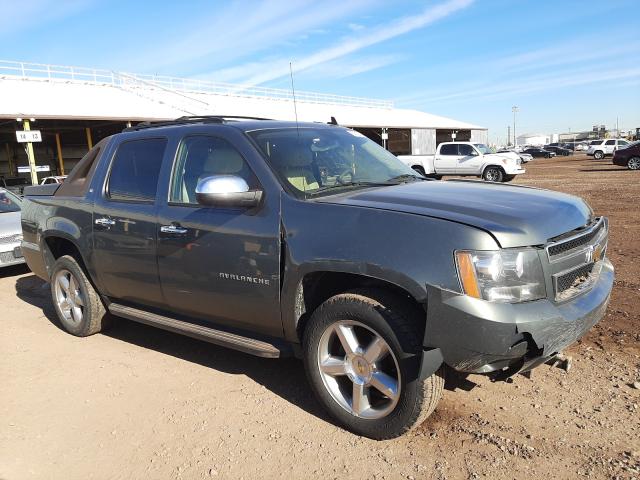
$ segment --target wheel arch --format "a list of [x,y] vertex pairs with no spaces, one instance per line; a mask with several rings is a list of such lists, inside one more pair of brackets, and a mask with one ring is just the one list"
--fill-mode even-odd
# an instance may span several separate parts
[[[356,289],[365,288],[373,288],[388,291],[405,301],[418,311],[426,324],[426,297],[422,291],[409,285],[402,285],[391,280],[365,274],[352,272],[325,270],[315,270],[307,273],[298,281],[291,319],[293,323],[291,330],[295,335],[295,340],[300,342],[307,322],[312,313],[325,301],[335,295]],[[423,322],[421,329],[425,326]]]

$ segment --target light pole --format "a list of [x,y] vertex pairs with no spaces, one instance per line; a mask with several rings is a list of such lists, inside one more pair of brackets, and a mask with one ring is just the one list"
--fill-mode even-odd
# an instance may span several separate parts
[[517,106],[513,106],[512,108],[513,118],[513,133],[514,143],[514,147],[517,147],[516,125],[516,113],[519,112],[519,108]]

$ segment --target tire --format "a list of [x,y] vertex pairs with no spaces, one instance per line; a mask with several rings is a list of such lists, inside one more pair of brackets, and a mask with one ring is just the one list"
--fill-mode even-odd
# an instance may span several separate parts
[[594,152],[594,158],[598,160],[600,160],[604,158],[604,153],[601,151],[598,151]]
[[423,167],[419,166],[413,166],[412,169],[424,177],[426,177],[426,173]]
[[503,181],[505,176],[504,171],[499,167],[493,166],[489,166],[483,171],[482,177],[485,181],[489,181],[498,183]]
[[60,322],[64,329],[75,336],[85,337],[99,332],[108,326],[109,318],[101,299],[88,279],[83,269],[74,257],[66,255],[57,259],[52,270],[51,281],[51,290],[53,303]]
[[505,175],[503,182],[509,182],[513,180],[516,176],[517,175]]
[[632,157],[628,160],[627,165],[628,169],[633,170],[640,170],[640,157],[635,156],[637,157]]
[[[361,289],[331,297],[312,314],[303,336],[303,356],[308,380],[318,400],[335,420],[353,433],[374,439],[389,439],[402,435],[420,424],[432,413],[441,397],[444,385],[444,367],[426,379],[419,379],[423,335],[420,328],[420,313],[400,298],[382,290],[372,289]],[[353,401],[357,392],[361,392],[363,402]],[[387,389],[379,389],[381,384]],[[348,353],[348,347],[354,354]]]

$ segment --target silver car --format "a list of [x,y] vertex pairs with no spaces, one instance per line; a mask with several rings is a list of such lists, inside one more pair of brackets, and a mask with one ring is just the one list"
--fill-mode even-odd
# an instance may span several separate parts
[[22,240],[21,217],[21,199],[14,194],[4,189],[0,188],[0,268],[25,262],[20,246]]

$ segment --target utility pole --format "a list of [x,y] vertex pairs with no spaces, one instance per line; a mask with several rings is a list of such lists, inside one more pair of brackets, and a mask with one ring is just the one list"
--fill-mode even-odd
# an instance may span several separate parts
[[513,106],[512,108],[513,118],[513,133],[514,143],[514,147],[517,147],[516,126],[516,113],[519,112],[519,108],[517,106]]
[[510,125],[506,128],[508,128],[507,141],[507,146],[511,146],[511,127]]

